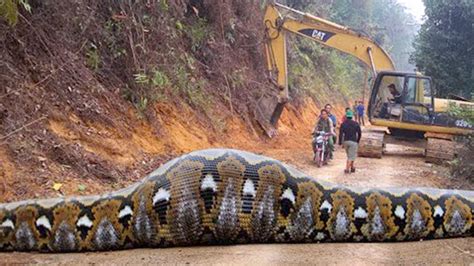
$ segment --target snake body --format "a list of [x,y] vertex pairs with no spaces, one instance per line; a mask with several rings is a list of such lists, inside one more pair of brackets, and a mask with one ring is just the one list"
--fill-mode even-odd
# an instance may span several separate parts
[[423,188],[417,189],[365,189],[340,186],[316,180],[276,160],[243,151],[223,149],[209,149],[184,155],[165,164],[139,182],[125,189],[104,195],[37,200],[0,204],[0,250],[11,250],[59,252],[108,250],[141,247],[158,247],[217,244],[286,242],[363,241],[399,241],[451,237],[474,236],[474,192]]

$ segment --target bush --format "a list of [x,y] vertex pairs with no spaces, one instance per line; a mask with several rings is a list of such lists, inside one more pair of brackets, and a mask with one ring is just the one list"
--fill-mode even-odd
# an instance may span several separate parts
[[3,0],[1,1],[0,2],[0,17],[4,19],[12,26],[13,26],[17,23],[18,19],[18,5],[19,5],[29,12],[31,12],[31,7],[28,2],[27,0]]
[[[473,133],[461,139],[462,144],[458,156],[452,163],[452,175],[457,178],[462,178],[474,182],[474,133]],[[471,108],[462,107],[450,106],[448,112],[452,115],[458,118],[464,119],[468,123],[474,126],[474,110]]]

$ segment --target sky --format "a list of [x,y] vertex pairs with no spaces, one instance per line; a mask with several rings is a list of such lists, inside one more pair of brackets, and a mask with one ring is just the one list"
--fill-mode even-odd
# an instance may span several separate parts
[[420,22],[422,21],[422,17],[424,14],[424,8],[425,8],[422,0],[397,0],[399,3],[406,7],[407,7],[408,11],[414,15],[418,22]]

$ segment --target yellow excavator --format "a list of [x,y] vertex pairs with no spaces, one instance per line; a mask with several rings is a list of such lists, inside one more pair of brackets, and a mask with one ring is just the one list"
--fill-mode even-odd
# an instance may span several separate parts
[[321,44],[338,50],[344,53],[354,56],[370,68],[373,75],[371,93],[368,104],[368,116],[371,124],[377,126],[366,130],[359,149],[362,156],[381,158],[386,143],[393,143],[416,147],[425,149],[426,158],[430,161],[449,160],[455,156],[456,148],[452,141],[457,136],[472,133],[474,128],[469,122],[459,118],[453,117],[447,113],[448,106],[456,106],[468,108],[474,112],[474,103],[467,101],[442,99],[434,98],[431,78],[416,72],[411,73],[395,71],[395,66],[387,52],[374,41],[364,34],[318,17],[294,9],[277,3],[269,3],[266,8],[264,19],[265,31],[265,49],[269,78],[276,86],[279,92],[278,96],[262,97],[259,102],[256,113],[257,119],[269,137],[273,137],[276,132],[277,123],[286,103],[289,99],[286,42],[288,33],[308,38]]

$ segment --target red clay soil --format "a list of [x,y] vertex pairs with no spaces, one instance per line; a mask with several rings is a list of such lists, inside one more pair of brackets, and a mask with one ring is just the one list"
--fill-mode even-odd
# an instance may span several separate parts
[[[53,118],[44,119],[41,126],[45,127],[56,140],[57,146],[51,147],[52,151],[48,153],[32,150],[30,156],[32,160],[19,161],[17,153],[11,156],[12,152],[9,146],[0,145],[0,202],[7,202],[29,198],[82,194],[93,194],[116,189],[131,184],[167,160],[177,155],[195,150],[213,147],[227,147],[262,152],[271,147],[286,149],[304,149],[301,139],[307,139],[316,116],[317,108],[310,99],[300,111],[290,106],[282,115],[279,136],[272,140],[262,137],[262,132],[249,131],[249,126],[237,115],[230,116],[222,122],[223,131],[218,132],[201,121],[189,106],[181,104],[179,108],[170,104],[159,104],[155,106],[155,119],[160,123],[158,130],[144,120],[140,120],[132,110],[121,121],[115,122],[113,127],[106,123],[86,121],[73,114],[64,113]],[[104,163],[112,167],[106,169],[96,169],[91,161],[100,165]],[[58,192],[52,188],[55,183],[61,183],[62,187]],[[79,171],[72,171],[71,168],[84,168],[84,175]],[[87,160],[87,165],[82,164]],[[120,116],[116,113],[115,118]]]

